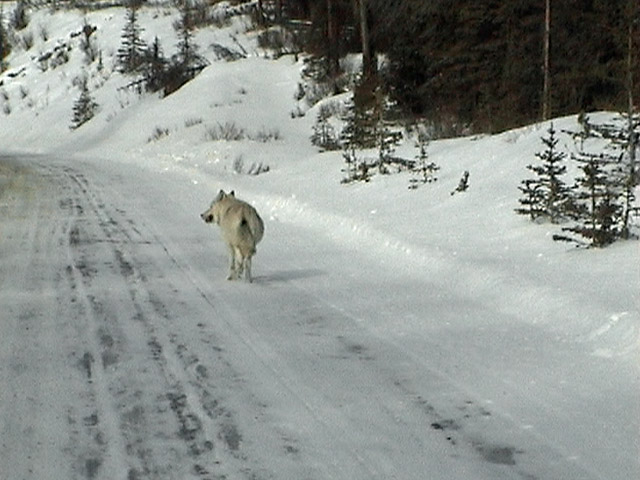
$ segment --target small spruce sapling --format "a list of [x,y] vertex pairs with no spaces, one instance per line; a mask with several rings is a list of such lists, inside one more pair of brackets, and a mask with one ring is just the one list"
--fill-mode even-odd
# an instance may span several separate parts
[[[577,179],[577,190],[576,198],[582,206],[581,211],[583,212],[575,226],[562,228],[563,231],[579,235],[588,241],[588,245],[594,247],[603,247],[615,242],[622,235],[621,220],[623,208],[620,202],[621,192],[618,181],[613,173],[611,161],[604,155],[589,155],[583,154],[575,159],[581,163],[582,176]],[[583,243],[574,238],[561,235],[554,235],[554,240],[571,241],[579,244]]]
[[362,124],[363,114],[352,101],[347,106],[346,113],[343,119],[345,123],[340,135],[340,141],[343,151],[343,155],[346,165],[345,172],[346,176],[341,183],[350,183],[356,181],[369,181],[371,176],[369,170],[369,166],[364,158],[359,158],[355,151],[366,148],[368,140],[367,128]]
[[351,183],[357,181],[369,182],[371,178],[370,168],[366,161],[358,158],[356,151],[352,146],[348,146],[343,149],[343,158],[346,165],[344,170],[345,176],[341,183]]
[[520,190],[524,195],[519,201],[522,207],[515,210],[518,214],[528,215],[533,220],[539,217],[546,217],[553,223],[557,223],[570,215],[572,202],[572,190],[565,183],[561,177],[567,170],[564,160],[567,155],[557,149],[558,140],[552,122],[547,130],[548,136],[540,138],[546,147],[543,152],[535,153],[536,157],[542,162],[538,165],[530,165],[526,167],[537,175],[537,179],[528,179],[521,182]]
[[[582,132],[575,134],[580,140],[579,152],[571,157],[579,164],[583,175],[577,179],[575,199],[576,224],[562,230],[574,235],[555,235],[553,239],[596,247],[604,247],[620,239],[633,238],[632,227],[632,215],[638,211],[635,202],[635,191],[640,181],[637,174],[637,140],[640,127],[640,117],[624,114],[606,123],[592,124],[586,116],[581,118]],[[599,153],[584,152],[585,140],[596,139],[601,149]],[[602,140],[608,142],[603,149]],[[586,240],[581,241],[575,236],[579,236]]]
[[544,214],[544,210],[540,207],[544,202],[544,194],[538,180],[534,179],[526,179],[521,182],[521,184],[518,188],[523,193],[523,197],[519,199],[521,207],[515,210],[518,214],[529,215],[531,220],[533,221]]
[[3,7],[4,6],[0,5],[0,72],[4,71],[6,67],[5,63],[4,58],[8,56],[11,51],[11,44],[9,40],[8,32],[5,26],[5,17]]
[[425,132],[419,132],[417,141],[415,145],[418,150],[411,171],[414,176],[410,179],[408,188],[413,190],[417,189],[420,185],[437,181],[436,172],[441,168],[433,162],[429,162],[429,159],[427,149],[429,142],[428,138]]
[[94,100],[89,90],[87,78],[85,74],[79,81],[80,95],[74,104],[73,111],[72,123],[70,127],[72,129],[76,129],[93,118],[97,110],[98,104]]
[[377,144],[378,142],[378,170],[380,174],[390,174],[389,165],[393,159],[393,154],[397,146],[402,139],[402,133],[391,128],[390,124],[385,121],[381,121],[381,124],[377,131],[378,135]]
[[313,129],[313,133],[311,139],[312,144],[318,147],[323,151],[337,150],[341,147],[336,136],[334,128],[329,121],[331,114],[330,109],[321,107],[318,112]]

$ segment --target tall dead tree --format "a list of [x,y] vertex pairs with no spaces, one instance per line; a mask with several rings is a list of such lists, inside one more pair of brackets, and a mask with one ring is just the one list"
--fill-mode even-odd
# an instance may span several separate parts
[[282,25],[283,21],[283,7],[282,0],[276,0],[275,3],[275,9],[276,7],[275,16],[275,21],[277,25]]
[[627,34],[627,63],[626,67],[627,73],[626,85],[627,91],[627,104],[628,126],[631,138],[630,137],[629,153],[632,164],[635,164],[636,156],[636,148],[638,141],[637,135],[633,135],[634,129],[633,121],[634,119],[634,62],[634,27],[640,20],[640,10],[636,1],[630,0],[628,5],[629,10],[627,14],[628,25]]
[[335,79],[339,72],[339,62],[338,41],[337,24],[334,17],[334,0],[327,0],[327,30],[328,52],[328,70],[329,76],[333,79]]
[[359,19],[363,61],[363,76],[365,79],[377,75],[377,61],[372,46],[370,31],[369,18],[368,0],[354,0],[355,4],[355,10]]
[[543,47],[544,53],[543,71],[544,77],[542,105],[542,120],[544,121],[549,119],[550,113],[550,35],[551,9],[550,0],[546,0],[545,5],[545,22]]

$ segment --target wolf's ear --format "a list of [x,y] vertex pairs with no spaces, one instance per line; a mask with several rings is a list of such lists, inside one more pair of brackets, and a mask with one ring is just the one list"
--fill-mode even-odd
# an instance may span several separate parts
[[232,190],[228,195],[235,198],[235,191]]

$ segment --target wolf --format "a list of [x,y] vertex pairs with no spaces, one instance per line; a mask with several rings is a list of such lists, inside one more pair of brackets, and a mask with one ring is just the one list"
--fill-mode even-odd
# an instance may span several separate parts
[[221,189],[208,208],[200,217],[207,223],[214,223],[219,225],[222,237],[227,244],[230,252],[230,268],[228,280],[235,280],[241,277],[244,271],[244,277],[247,282],[251,282],[251,263],[252,257],[256,252],[256,246],[261,240],[264,234],[264,223],[254,207],[243,201],[236,198],[234,190],[227,194]]

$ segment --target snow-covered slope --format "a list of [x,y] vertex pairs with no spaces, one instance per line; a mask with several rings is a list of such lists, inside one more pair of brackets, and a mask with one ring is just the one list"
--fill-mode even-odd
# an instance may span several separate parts
[[[637,241],[620,242],[606,249],[580,250],[551,240],[559,226],[532,223],[515,213],[518,190],[548,125],[534,125],[498,135],[437,141],[429,145],[429,159],[439,165],[438,181],[410,191],[408,173],[374,177],[370,183],[343,185],[341,153],[319,153],[309,142],[317,106],[301,118],[291,113],[310,108],[294,100],[302,64],[290,56],[271,61],[258,46],[245,18],[234,18],[226,27],[199,30],[194,38],[211,64],[191,82],[165,99],[121,89],[131,81],[115,71],[114,62],[125,18],[123,9],[114,8],[86,13],[102,55],[102,66],[87,64],[72,32],[80,31],[86,16],[76,11],[33,11],[30,26],[35,42],[29,51],[13,51],[0,88],[0,155],[19,155],[6,168],[0,160],[0,319],[0,375],[19,397],[54,392],[54,405],[86,420],[72,441],[91,443],[94,435],[87,395],[97,396],[107,454],[80,453],[84,467],[62,467],[71,447],[46,442],[46,454],[55,456],[50,476],[70,470],[78,478],[175,478],[448,478],[631,479],[640,475],[640,307],[640,253]],[[224,246],[197,218],[220,188],[231,189],[256,206],[266,221],[266,235],[254,262],[255,285],[227,284]],[[13,396],[3,387],[0,397],[2,466],[13,479],[30,470],[45,471],[50,457],[15,459],[22,446],[35,455],[42,434],[55,438],[73,425],[58,415],[44,431],[39,429],[48,407],[41,399],[8,408]],[[174,9],[151,6],[140,11],[147,42],[159,36],[169,57],[175,50]],[[85,71],[100,111],[78,130],[70,130],[72,107],[79,94],[73,80]],[[83,349],[107,359],[91,390],[70,372],[88,364]],[[187,447],[202,450],[192,466],[174,443],[192,417],[202,422]],[[61,44],[69,48],[69,62],[42,70],[37,59]],[[53,358],[70,387],[38,387],[57,370],[37,367]],[[19,318],[41,319],[46,328],[36,335],[31,349]],[[213,140],[211,132],[226,124],[244,132],[243,140]],[[228,62],[216,58],[213,42],[247,54],[243,60]],[[452,196],[463,171],[470,171],[470,190]],[[26,415],[35,411],[28,435],[20,432],[19,414]],[[577,128],[574,117],[553,120],[557,130]],[[418,153],[409,138],[397,153],[411,159]],[[32,178],[21,169],[37,171],[34,187],[15,187]],[[183,425],[171,437],[170,410]],[[148,449],[147,456],[131,454],[129,442]],[[29,281],[50,292],[40,300]],[[561,133],[561,146],[573,149],[572,139]],[[58,340],[68,355],[52,353]],[[19,238],[27,239],[24,255],[16,245]],[[56,199],[51,208],[39,195]],[[33,377],[21,384],[24,370]],[[24,316],[29,308],[42,316]],[[221,409],[210,407],[212,395]],[[142,322],[126,323],[137,314]],[[206,453],[210,441],[215,455]]]

